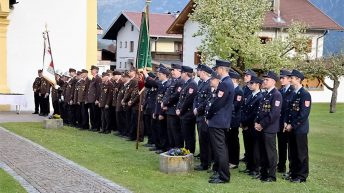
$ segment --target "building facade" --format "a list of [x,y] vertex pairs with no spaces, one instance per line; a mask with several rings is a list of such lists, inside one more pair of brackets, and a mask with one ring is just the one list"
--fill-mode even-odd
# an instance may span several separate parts
[[[37,70],[42,68],[43,62],[43,40],[42,33],[47,25],[49,33],[52,53],[55,69],[61,71],[67,71],[70,66],[78,70],[84,68],[89,69],[91,65],[97,64],[97,0],[79,0],[75,1],[63,0],[34,0],[36,1],[22,0],[17,4],[15,4],[12,10],[8,9],[8,0],[1,0],[0,7],[0,83],[0,92],[9,93],[19,93],[24,94],[28,103],[28,107],[22,107],[22,110],[34,110],[32,84],[37,74]],[[7,105],[2,107],[2,110],[10,110],[16,107]]]
[[[138,45],[140,25],[141,23],[141,13],[137,12],[131,12],[123,11],[114,21],[107,31],[105,31],[103,39],[114,40],[116,45],[116,69],[121,70],[125,70],[136,64],[136,58]],[[178,34],[167,34],[166,32],[167,28],[171,25],[175,18],[175,16],[170,14],[159,14],[149,13],[150,25],[151,49],[153,62],[157,63],[162,62],[162,63],[181,62],[182,46],[182,36]]]
[[[257,35],[264,41],[268,41],[277,37],[287,38],[288,35],[286,30],[293,20],[297,20],[305,22],[309,27],[306,34],[311,39],[308,43],[308,58],[311,59],[321,58],[323,55],[324,37],[328,30],[344,30],[344,29],[323,13],[307,0],[274,0],[274,6],[271,12],[267,13],[264,21],[263,30]],[[178,17],[168,29],[166,33],[179,34],[183,34],[183,63],[195,67],[200,61],[200,55],[198,48],[202,42],[202,37],[198,36],[194,37],[195,32],[197,32],[199,28],[199,24],[197,22],[189,20],[189,14],[192,14],[193,10],[194,2],[191,0],[186,6]],[[303,83],[309,90],[312,96],[313,102],[330,102],[332,92],[315,80],[307,80]],[[338,92],[338,102],[344,102],[344,92]],[[279,10],[282,23],[277,22],[278,10]],[[292,57],[295,53],[295,49],[287,53]],[[332,81],[327,78],[325,80],[327,84],[332,85]],[[339,90],[344,90],[344,85],[341,83]]]

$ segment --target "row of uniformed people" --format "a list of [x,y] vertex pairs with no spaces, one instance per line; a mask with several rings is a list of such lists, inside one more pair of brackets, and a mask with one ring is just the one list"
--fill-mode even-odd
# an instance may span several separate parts
[[[244,143],[246,159],[246,172],[253,176],[267,182],[276,180],[275,172],[277,159],[276,144],[276,133],[278,133],[279,147],[279,159],[278,170],[285,171],[285,164],[288,144],[290,171],[286,178],[294,182],[304,182],[308,175],[308,155],[307,146],[308,118],[311,102],[309,93],[300,87],[295,94],[290,84],[290,80],[294,86],[302,87],[303,74],[295,70],[291,73],[281,70],[281,78],[272,72],[268,72],[262,81],[251,69],[245,72],[244,80],[247,84],[241,89],[239,85],[240,75],[230,71],[230,62],[217,60],[214,70],[205,65],[198,65],[197,70],[197,76],[201,79],[197,84],[194,80],[192,68],[175,64],[169,69],[162,65],[158,68],[157,75],[143,71],[145,88],[140,109],[143,113],[143,128],[139,139],[143,140],[143,130],[148,136],[148,142],[145,146],[159,153],[163,152],[175,147],[184,147],[195,153],[195,125],[197,125],[199,139],[201,164],[194,169],[199,170],[207,170],[213,161],[213,169],[214,173],[210,178],[209,183],[224,183],[230,180],[229,167],[236,168],[239,163],[239,127],[243,128]],[[66,124],[85,129],[109,133],[113,130],[117,130],[119,135],[128,137],[130,141],[136,138],[140,91],[143,82],[134,68],[123,74],[116,71],[111,73],[103,73],[102,78],[98,76],[98,68],[92,65],[91,72],[93,76],[90,81],[87,77],[87,70],[83,70],[78,73],[73,69],[69,69],[69,74],[61,75],[61,92],[59,99],[61,114]],[[274,85],[281,80],[282,88],[279,92]],[[261,88],[267,91],[261,93]],[[90,127],[88,117],[90,117]]]
[[[269,72],[265,75],[263,80],[259,79],[253,71],[249,70],[245,72],[244,80],[247,84],[244,88],[244,102],[242,108],[241,126],[243,130],[246,164],[246,168],[243,172],[247,173],[253,177],[266,182],[276,181],[276,167],[279,172],[284,173],[286,169],[287,151],[289,162],[289,172],[283,175],[285,179],[295,182],[305,182],[308,176],[308,156],[307,135],[309,128],[308,117],[310,112],[311,100],[310,94],[302,87],[302,82],[304,75],[295,69],[291,72],[281,69],[279,78],[274,72]],[[278,142],[278,165],[277,163],[276,140],[276,133]],[[276,86],[277,81],[281,83],[281,89],[277,91]],[[265,90],[261,92],[260,88]]]
[[[139,97],[138,90],[143,86],[141,83],[142,81],[134,68],[128,71],[123,74],[117,71],[110,71],[104,72],[101,77],[98,74],[98,67],[92,65],[91,70],[92,78],[88,79],[88,71],[84,69],[78,72],[74,69],[70,68],[68,73],[62,74],[56,74],[56,79],[59,87],[52,88],[51,97],[53,102],[54,114],[59,114],[63,119],[65,124],[84,130],[96,131],[107,134],[114,130],[119,130],[118,134],[129,138],[129,140],[136,140],[136,128],[137,122]],[[50,84],[39,74],[34,83],[35,96],[38,91],[39,95],[43,95],[48,99],[51,91],[44,91],[48,94],[41,93],[43,89],[37,90],[36,88],[38,84],[43,85],[48,85],[50,90]],[[140,140],[143,141],[143,136],[141,133]],[[41,107],[41,112],[44,112]]]
[[[295,69],[292,74],[288,71],[282,70],[279,78],[275,73],[269,72],[264,75],[264,80],[260,79],[252,70],[246,71],[244,79],[247,84],[242,91],[238,84],[241,77],[237,73],[229,72],[233,88],[232,94],[233,102],[232,109],[221,119],[215,121],[214,125],[207,123],[206,106],[211,106],[213,100],[217,101],[223,97],[225,93],[213,83],[213,87],[209,86],[212,69],[204,65],[198,65],[197,74],[200,79],[197,94],[194,98],[192,108],[187,108],[189,115],[193,110],[198,130],[200,148],[201,164],[194,169],[201,170],[207,170],[213,161],[217,163],[229,163],[232,168],[236,168],[239,162],[239,140],[238,135],[239,127],[243,128],[245,147],[247,158],[247,168],[245,172],[265,182],[276,181],[275,169],[277,164],[276,137],[278,132],[279,148],[279,160],[278,168],[279,172],[285,172],[286,155],[288,142],[294,138],[286,137],[295,131],[287,130],[285,123],[291,122],[287,118],[293,110],[292,106],[303,105],[292,103],[292,96],[298,93],[292,92],[294,87],[290,85],[290,80],[297,79],[300,87],[304,76]],[[162,66],[158,71],[158,80],[145,73],[147,90],[146,97],[152,102],[144,104],[144,109],[152,109],[146,114],[145,123],[148,129],[149,125],[155,128],[156,134],[167,131],[167,133],[160,133],[157,141],[155,142],[156,137],[151,137],[147,146],[153,142],[157,146],[151,150],[162,149],[158,153],[175,146],[180,138],[174,140],[172,136],[182,136],[186,147],[193,151],[195,142],[193,133],[186,134],[187,131],[194,131],[192,116],[189,117],[190,125],[184,129],[182,125],[183,119],[180,115],[180,110],[176,102],[170,107],[175,111],[177,116],[167,114],[169,108],[164,105],[163,99],[172,96],[181,95],[179,100],[183,101],[184,96],[192,96],[194,88],[186,87],[186,82],[182,87],[168,86],[172,82],[178,83],[178,71],[187,76],[187,67],[172,65],[172,79],[167,79],[170,71]],[[307,171],[303,174],[293,175],[293,164],[290,164],[290,174],[285,177],[293,182],[304,182],[308,176],[308,169],[300,169]],[[224,168],[221,176],[216,172],[209,182],[220,183],[230,180],[225,164],[219,164]],[[229,121],[230,126],[223,126],[224,133],[220,132],[213,135],[225,140],[221,143],[218,138],[213,139],[216,143],[210,147],[210,131],[223,131],[215,128],[221,127],[217,124]],[[304,105],[307,116],[304,122],[299,124],[307,126],[307,120],[310,108],[310,97]],[[226,105],[232,103],[219,103],[223,105],[212,107],[217,111],[222,108],[222,113]],[[299,152],[299,149],[291,150],[289,144],[289,161],[292,162],[292,152]],[[168,121],[173,121],[174,128],[169,134]],[[276,84],[281,80],[282,87],[279,92],[276,88]],[[304,168],[308,168],[308,159],[302,161]],[[216,147],[221,150],[218,156],[214,156]],[[218,69],[222,69],[221,62],[217,61]],[[304,143],[308,130],[303,132]],[[218,171],[218,164],[214,164],[213,169]],[[157,94],[157,102],[154,104],[154,98]],[[227,150],[228,161],[224,158]],[[165,146],[168,141],[173,145]],[[149,120],[151,112],[154,118]],[[165,145],[161,145],[159,140],[162,140]],[[185,81],[190,79],[186,78],[180,79]],[[215,93],[210,92],[212,87]],[[302,159],[300,156],[293,159]],[[307,91],[302,90],[307,96]],[[178,135],[172,134],[173,130]],[[305,152],[304,157],[309,155]],[[212,82],[216,82],[214,77]],[[155,105],[159,108],[151,107]],[[223,133],[225,138],[221,137]],[[293,85],[297,84],[296,80]]]

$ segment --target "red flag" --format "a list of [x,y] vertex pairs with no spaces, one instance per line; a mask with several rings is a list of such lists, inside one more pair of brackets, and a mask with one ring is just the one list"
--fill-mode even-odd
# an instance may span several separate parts
[[43,64],[43,70],[42,74],[45,79],[51,83],[51,84],[56,85],[55,73],[54,66],[51,49],[50,44],[49,36],[48,31],[44,31],[46,32],[43,32],[44,43],[44,47]]

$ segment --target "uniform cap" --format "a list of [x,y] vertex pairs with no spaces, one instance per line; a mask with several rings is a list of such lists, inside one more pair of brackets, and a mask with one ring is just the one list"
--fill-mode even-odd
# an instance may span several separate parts
[[291,72],[287,70],[280,70],[280,77],[290,76]]
[[252,76],[250,82],[251,83],[257,83],[262,84],[263,80],[256,76]]
[[199,64],[196,69],[200,71],[203,71],[209,73],[210,74],[214,71],[208,66],[203,64]]
[[193,73],[193,68],[192,68],[188,66],[181,66],[181,72]]
[[241,78],[240,74],[236,73],[238,72],[231,71],[229,74],[230,78],[236,79],[240,79]]
[[279,77],[278,76],[275,72],[271,71],[268,71],[267,73],[263,75],[263,77],[268,78],[270,78],[276,81],[276,82],[279,81]]
[[257,76],[256,72],[252,71],[254,70],[248,69],[243,73],[246,75],[256,76],[257,78]]
[[301,72],[295,69],[294,70],[293,69],[290,75],[290,76],[294,76],[300,78],[302,80],[304,80],[304,74]]
[[220,67],[221,66],[226,67],[230,67],[231,66],[231,62],[230,61],[220,60],[216,60],[215,67],[214,68]]

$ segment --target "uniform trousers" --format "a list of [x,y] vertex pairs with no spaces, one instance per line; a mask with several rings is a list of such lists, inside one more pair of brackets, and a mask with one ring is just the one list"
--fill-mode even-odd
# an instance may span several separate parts
[[213,170],[217,172],[218,172],[219,176],[220,179],[224,181],[230,181],[230,176],[228,160],[228,152],[226,144],[226,139],[225,134],[226,128],[217,128],[209,127],[209,132],[210,140],[212,148],[214,155],[214,163]]

